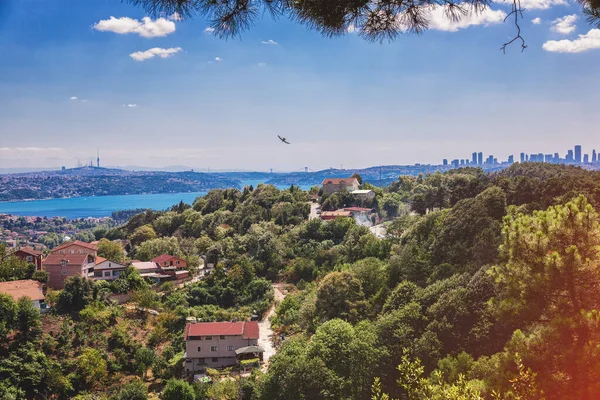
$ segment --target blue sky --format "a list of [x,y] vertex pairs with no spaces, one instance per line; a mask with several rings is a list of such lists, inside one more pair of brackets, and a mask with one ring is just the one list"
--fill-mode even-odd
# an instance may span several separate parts
[[[162,167],[180,164],[198,169],[243,169],[291,171],[303,168],[360,167],[383,164],[441,163],[442,158],[469,158],[472,151],[492,153],[500,159],[521,152],[565,153],[574,144],[583,144],[585,153],[600,147],[597,131],[600,115],[595,109],[598,98],[600,31],[589,26],[576,3],[565,0],[526,0],[522,30],[529,47],[522,54],[518,45],[509,47],[505,55],[498,48],[515,33],[513,24],[501,22],[509,6],[496,2],[484,15],[466,17],[458,27],[443,18],[441,11],[432,13],[432,29],[419,36],[407,34],[390,43],[369,43],[353,32],[341,38],[329,39],[284,19],[273,21],[267,16],[239,38],[225,41],[211,35],[205,20],[145,20],[143,10],[117,0],[0,0],[0,168],[72,166],[92,159],[99,148],[103,165]],[[293,145],[281,145],[276,135],[286,136]]]

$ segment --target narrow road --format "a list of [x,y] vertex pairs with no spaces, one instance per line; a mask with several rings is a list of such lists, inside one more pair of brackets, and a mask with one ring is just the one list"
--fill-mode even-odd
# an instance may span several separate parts
[[319,209],[319,204],[317,203],[313,203],[311,202],[310,204],[311,208],[309,216],[309,220],[319,218],[319,214],[317,214],[317,210]]
[[271,326],[270,318],[275,315],[275,311],[276,305],[280,303],[285,297],[278,284],[273,284],[275,302],[263,320],[259,322],[259,337],[258,344],[264,351],[263,356],[263,360],[266,366],[270,358],[270,357],[274,355],[276,351],[272,341],[273,333]]
[[383,224],[379,224],[371,227],[369,227],[369,229],[376,237],[380,239],[385,238],[385,237],[387,233],[384,225]]

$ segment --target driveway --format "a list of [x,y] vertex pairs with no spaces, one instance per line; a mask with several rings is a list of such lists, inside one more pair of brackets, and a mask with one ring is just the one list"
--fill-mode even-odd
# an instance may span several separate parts
[[259,322],[259,337],[258,344],[264,351],[263,356],[263,360],[266,366],[270,358],[270,357],[274,355],[276,351],[273,345],[272,339],[273,335],[270,318],[275,315],[275,311],[276,305],[282,301],[285,297],[278,284],[273,284],[275,302],[263,320]]
[[319,214],[317,214],[317,211],[319,207],[319,205],[320,204],[311,202],[310,204],[311,208],[309,216],[309,220],[319,218]]

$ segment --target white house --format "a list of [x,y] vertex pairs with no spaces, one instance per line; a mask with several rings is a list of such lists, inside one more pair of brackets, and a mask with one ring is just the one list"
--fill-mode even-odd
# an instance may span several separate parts
[[120,274],[127,269],[127,266],[106,259],[101,257],[97,257],[95,266],[94,271],[94,280],[112,280],[117,279]]

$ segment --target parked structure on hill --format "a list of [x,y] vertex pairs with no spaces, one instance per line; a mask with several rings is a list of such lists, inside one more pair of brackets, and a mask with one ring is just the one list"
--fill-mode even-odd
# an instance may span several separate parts
[[113,280],[118,278],[121,273],[127,269],[127,266],[101,257],[97,257],[95,262],[94,273],[94,280]]
[[71,242],[65,243],[55,248],[46,258],[43,262],[43,268],[48,274],[48,286],[54,289],[60,289],[64,288],[64,281],[71,276],[80,276],[86,278],[92,278],[94,275],[94,268],[96,264],[97,250],[97,246],[84,242],[76,240]]
[[225,367],[235,365],[241,360],[251,358],[257,358],[262,360],[263,349],[258,347],[259,331],[258,321],[244,321],[242,322],[220,322],[190,323],[186,325],[184,338],[186,343],[185,364],[185,371],[189,373],[203,370],[208,367]]
[[21,247],[23,248],[18,248],[10,254],[26,261],[27,263],[36,264],[36,270],[42,270],[43,253],[32,248],[28,247]]
[[330,195],[337,192],[345,190],[345,191],[352,192],[359,189],[360,185],[358,180],[355,178],[325,178],[322,183],[323,195]]
[[42,283],[35,280],[16,280],[18,281],[0,282],[0,293],[6,294],[12,297],[15,302],[24,297],[30,298],[37,309],[45,308],[45,302],[44,304],[45,297],[43,293]]

